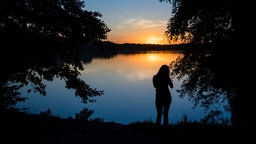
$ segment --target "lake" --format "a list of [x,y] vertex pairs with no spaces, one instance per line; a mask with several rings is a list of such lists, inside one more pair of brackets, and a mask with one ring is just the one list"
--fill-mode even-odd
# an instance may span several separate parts
[[[93,88],[104,91],[104,94],[99,97],[96,97],[96,103],[83,104],[80,98],[74,96],[74,91],[66,89],[63,81],[57,78],[51,82],[45,81],[47,94],[46,96],[38,95],[40,94],[31,93],[28,100],[26,102],[18,103],[15,107],[22,108],[28,108],[31,113],[37,113],[50,109],[53,114],[64,118],[73,117],[85,107],[94,110],[94,112],[91,118],[100,118],[107,122],[115,122],[123,124],[127,124],[138,121],[155,121],[156,111],[154,102],[155,98],[155,90],[152,83],[152,76],[155,75],[162,64],[166,64],[168,65],[177,58],[183,55],[180,51],[149,51],[143,53],[117,54],[109,58],[104,58],[98,57],[94,58],[88,63],[84,64],[85,69],[81,73],[80,77]],[[174,87],[175,88],[171,89],[172,99],[173,97],[169,113],[169,123],[173,124],[183,120],[184,115],[186,115],[190,121],[198,121],[205,117],[207,113],[205,112],[203,107],[198,106],[194,107],[193,103],[186,98],[180,98],[176,90],[180,88],[181,82],[175,78],[173,79]],[[222,111],[224,118],[230,118],[230,112],[226,112],[222,106],[223,105],[212,106],[212,109],[218,109]]]

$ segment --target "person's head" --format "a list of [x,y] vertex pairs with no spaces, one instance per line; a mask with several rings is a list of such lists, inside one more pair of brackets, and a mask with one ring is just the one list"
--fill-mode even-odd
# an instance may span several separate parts
[[166,65],[162,65],[159,70],[157,74],[160,75],[170,76],[169,75],[170,71],[168,66]]

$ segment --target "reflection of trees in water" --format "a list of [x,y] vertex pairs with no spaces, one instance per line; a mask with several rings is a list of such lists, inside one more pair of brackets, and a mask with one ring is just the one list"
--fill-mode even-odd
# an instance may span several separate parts
[[[68,89],[72,89],[75,91],[75,95],[80,97],[83,103],[94,102],[94,97],[99,96],[104,92],[90,87],[86,82],[79,78],[80,71],[84,69],[83,64],[79,56],[80,55],[79,51],[71,51],[62,47],[58,47],[61,48],[57,50],[56,47],[51,47],[51,41],[46,41],[42,40],[37,43],[37,50],[31,51],[25,44],[23,50],[15,49],[11,49],[6,53],[6,57],[10,58],[10,60],[1,63],[3,67],[2,71],[1,86],[1,108],[7,108],[13,106],[17,103],[26,100],[26,96],[18,91],[21,90],[19,89],[26,86],[30,88],[26,92],[38,92],[43,95],[47,95],[45,90],[46,86],[42,81],[53,81],[54,78],[59,78],[65,81],[66,85],[64,86]],[[55,43],[59,43],[56,40]]]

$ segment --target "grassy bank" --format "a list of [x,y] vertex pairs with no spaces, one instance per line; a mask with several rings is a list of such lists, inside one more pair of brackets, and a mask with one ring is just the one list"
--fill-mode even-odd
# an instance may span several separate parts
[[237,129],[231,126],[216,124],[206,124],[194,122],[181,122],[174,125],[169,125],[165,127],[157,127],[151,122],[136,122],[125,125],[112,122],[92,121],[88,121],[73,119],[63,119],[58,117],[43,115],[36,115],[6,111],[1,113],[1,134],[1,143],[20,144],[26,143],[27,144],[70,144],[68,143],[76,144],[80,144],[84,143],[93,144],[143,144],[180,143],[219,143],[226,142],[228,143],[240,141],[247,142],[247,136],[244,136],[245,132],[240,132],[241,129]]

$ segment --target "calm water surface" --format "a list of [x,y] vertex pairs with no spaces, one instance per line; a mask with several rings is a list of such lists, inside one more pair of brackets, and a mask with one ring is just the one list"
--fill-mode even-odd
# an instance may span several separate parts
[[[183,55],[182,53],[171,51],[167,52],[152,52],[136,54],[119,54],[110,59],[94,58],[91,63],[85,65],[85,68],[82,72],[81,78],[93,88],[104,91],[104,95],[96,98],[96,103],[91,103],[84,105],[79,97],[75,97],[73,91],[66,89],[63,81],[56,79],[52,82],[45,82],[47,85],[47,96],[42,96],[38,94],[31,94],[27,102],[18,104],[17,107],[21,108],[26,107],[33,113],[38,113],[42,111],[46,111],[49,107],[53,114],[64,118],[73,117],[85,107],[94,110],[94,113],[91,118],[100,118],[107,122],[115,122],[123,124],[127,124],[138,121],[155,121],[156,113],[154,102],[155,98],[155,91],[152,84],[152,77],[158,70],[163,63],[168,65],[178,57]],[[171,92],[173,98],[169,113],[169,123],[175,123],[183,119],[184,115],[188,116],[188,119],[197,121],[201,119],[206,115],[203,108],[199,107],[194,108],[192,103],[185,98],[179,98],[176,90],[180,88],[181,81],[173,78],[174,87]],[[229,113],[223,111],[221,106],[215,106],[224,112],[224,117],[230,117]]]

